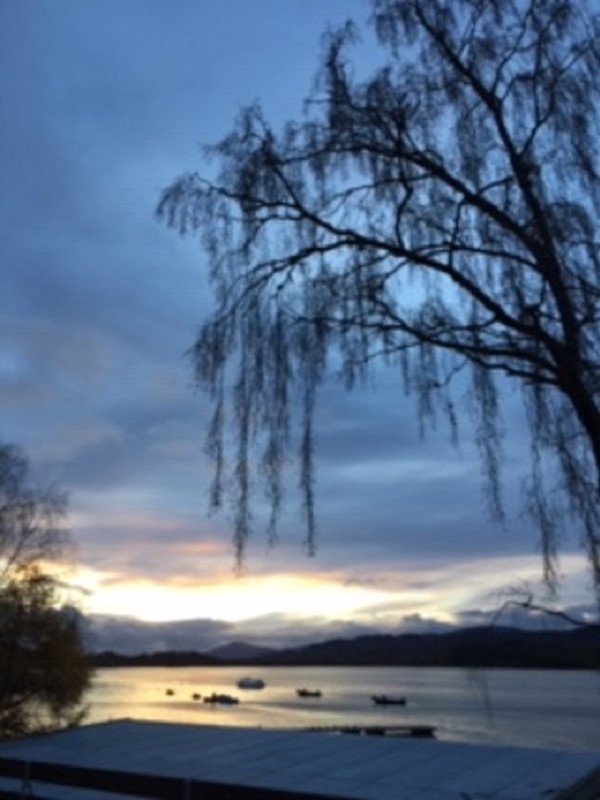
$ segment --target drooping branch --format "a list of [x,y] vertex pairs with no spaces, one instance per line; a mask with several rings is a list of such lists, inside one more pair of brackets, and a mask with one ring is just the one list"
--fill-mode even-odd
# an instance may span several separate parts
[[[582,527],[596,585],[600,588],[598,531],[600,527],[600,340],[597,322],[600,293],[600,178],[594,166],[599,140],[600,59],[596,42],[600,19],[570,0],[531,0],[517,5],[509,0],[372,0],[373,25],[384,53],[385,65],[362,83],[351,78],[348,51],[355,33],[351,26],[331,35],[304,119],[274,133],[256,105],[243,111],[233,132],[213,149],[222,169],[215,183],[187,175],[165,191],[157,213],[179,231],[202,234],[218,306],[201,330],[195,349],[198,380],[214,394],[216,411],[208,442],[217,473],[213,502],[219,505],[227,462],[223,439],[228,408],[233,411],[238,446],[233,471],[237,553],[240,559],[251,527],[249,461],[254,444],[262,444],[261,468],[271,508],[271,537],[282,502],[281,477],[295,412],[301,417],[300,478],[311,549],[315,530],[313,416],[318,386],[327,373],[327,353],[342,361],[341,373],[349,387],[381,358],[398,364],[405,389],[419,393],[421,410],[427,417],[437,399],[441,408],[452,409],[451,380],[459,365],[470,364],[476,425],[492,505],[499,512],[500,437],[496,423],[500,407],[494,376],[501,373],[521,386],[530,424],[532,461],[529,506],[541,530],[547,574],[551,576],[559,514],[550,513],[540,462],[550,460],[560,476],[553,494]],[[225,375],[233,372],[234,391],[227,395]]]
[[494,614],[491,625],[496,625],[504,613],[511,608],[518,608],[525,611],[553,618],[565,622],[574,627],[588,629],[600,629],[600,622],[577,617],[566,611],[536,602],[534,600],[533,594],[528,593],[521,599],[513,598],[506,600]]

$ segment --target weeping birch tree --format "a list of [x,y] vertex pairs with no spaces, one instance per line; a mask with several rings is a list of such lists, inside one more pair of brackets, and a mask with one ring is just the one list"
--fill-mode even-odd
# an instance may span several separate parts
[[419,398],[418,408],[425,418],[441,409],[456,423],[452,390],[457,374],[468,380],[476,415],[474,428],[491,510],[501,516],[501,383],[507,379],[522,393],[530,434],[531,473],[525,505],[539,527],[546,580],[554,582],[559,530],[565,520],[580,527],[596,589],[600,591],[600,349],[598,305],[600,298],[600,134],[600,18],[589,0],[371,0],[370,27],[381,51],[381,67],[368,76],[355,75],[351,51],[360,33],[353,23],[326,34],[317,81],[298,120],[274,130],[256,103],[241,112],[230,134],[208,150],[220,169],[212,181],[195,172],[179,177],[162,195],[157,214],[180,233],[198,235],[206,251],[217,307],[201,327],[193,351],[197,381],[214,399],[214,414],[206,442],[215,467],[210,503],[218,508],[227,494],[234,504],[236,553],[242,558],[251,526],[252,470],[256,460],[270,500],[272,535],[282,504],[282,474],[297,422],[300,478],[310,549],[315,545],[314,411],[318,390],[333,363],[350,389],[380,363],[397,365],[400,383]]

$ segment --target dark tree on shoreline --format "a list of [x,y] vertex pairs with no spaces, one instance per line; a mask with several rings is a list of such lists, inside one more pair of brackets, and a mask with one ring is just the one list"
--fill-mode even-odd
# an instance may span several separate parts
[[[553,584],[561,522],[576,520],[581,527],[595,587],[600,590],[600,344],[598,322],[600,291],[600,170],[599,166],[600,20],[587,0],[372,0],[372,25],[383,53],[384,67],[362,82],[354,78],[349,51],[357,31],[352,23],[327,36],[319,77],[302,118],[274,131],[256,104],[242,111],[231,134],[209,150],[221,168],[214,182],[195,174],[184,175],[163,193],[157,215],[182,233],[199,234],[208,255],[217,308],[202,326],[194,350],[197,380],[214,398],[214,413],[207,448],[215,463],[212,506],[222,504],[224,484],[231,487],[238,558],[242,558],[251,523],[250,460],[256,446],[271,506],[274,532],[282,500],[281,478],[296,410],[300,412],[300,476],[311,549],[315,534],[313,418],[317,390],[327,371],[329,354],[342,361],[344,378],[349,388],[379,362],[397,365],[404,388],[417,394],[425,421],[441,408],[456,426],[451,380],[459,371],[468,376],[476,416],[475,427],[491,509],[501,517],[500,473],[501,452],[499,376],[506,376],[522,393],[531,435],[531,472],[526,507],[540,528],[546,580]],[[229,463],[223,433],[234,425],[237,446]],[[544,480],[545,473],[559,475],[555,485]]]
[[0,740],[73,725],[81,720],[85,710],[80,701],[90,682],[92,667],[85,653],[77,625],[77,616],[69,610],[59,608],[57,595],[58,579],[50,574],[47,565],[65,554],[66,538],[61,523],[65,513],[66,501],[61,492],[33,488],[28,481],[28,462],[19,450],[11,446],[0,445]]

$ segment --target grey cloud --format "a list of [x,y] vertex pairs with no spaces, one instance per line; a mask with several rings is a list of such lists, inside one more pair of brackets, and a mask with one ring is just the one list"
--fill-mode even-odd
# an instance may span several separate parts
[[[200,563],[168,548],[221,535],[229,565],[230,514],[206,521],[206,498],[211,475],[202,447],[209,410],[207,398],[193,390],[190,361],[185,354],[212,299],[206,283],[206,263],[194,239],[182,240],[154,220],[153,210],[162,188],[186,169],[210,170],[197,146],[226,134],[240,106],[261,96],[275,125],[298,111],[316,64],[316,43],[327,22],[365,16],[364,0],[335,0],[309,8],[304,0],[263,0],[260,18],[247,0],[202,4],[189,0],[171,4],[141,0],[90,0],[60,4],[22,0],[3,4],[0,57],[2,184],[0,395],[4,424],[2,435],[24,445],[38,471],[69,489],[74,519],[87,518],[89,525],[72,529],[87,565],[155,580],[164,574],[185,579],[215,567],[208,559]],[[266,517],[263,497],[257,500],[257,533],[250,554],[261,569],[309,572],[312,564],[377,582],[384,571],[415,559],[453,559],[467,556],[532,552],[535,539],[515,515],[522,477],[524,423],[519,396],[510,395],[507,410],[507,493],[511,514],[507,532],[494,530],[481,503],[480,470],[465,404],[459,405],[465,436],[456,450],[443,423],[421,440],[413,400],[405,398],[393,370],[380,369],[374,384],[348,394],[333,379],[323,387],[316,422],[320,544],[316,563],[305,559],[296,473],[286,479],[289,505],[282,521],[282,547],[265,555],[260,523]],[[154,521],[144,529],[126,524],[127,516]],[[106,509],[122,514],[122,527],[107,519]],[[299,621],[294,622],[298,638],[305,636]],[[310,632],[317,634],[320,622],[311,621]]]
[[[498,619],[490,612],[472,609],[459,614],[454,626],[416,613],[405,615],[396,622],[388,625],[363,623],[350,620],[337,621],[273,614],[238,623],[227,623],[216,620],[198,620],[163,623],[148,623],[128,618],[93,615],[84,618],[82,623],[86,645],[93,652],[112,650],[126,654],[133,654],[166,650],[195,650],[205,652],[233,641],[243,641],[253,645],[278,649],[294,648],[335,639],[343,639],[382,634],[400,635],[405,634],[445,633],[463,627],[475,627],[502,624],[529,630],[546,630],[570,627],[556,618],[541,614],[532,615],[517,609],[509,618]],[[588,606],[583,611],[595,619],[596,608]],[[575,616],[582,613],[582,608],[572,607],[567,610]]]
[[129,655],[168,650],[196,650],[202,652],[209,650],[230,639],[231,632],[228,623],[212,620],[199,620],[174,623],[147,623],[131,618],[95,615],[84,618],[82,633],[87,648],[92,652],[98,652],[109,650]]

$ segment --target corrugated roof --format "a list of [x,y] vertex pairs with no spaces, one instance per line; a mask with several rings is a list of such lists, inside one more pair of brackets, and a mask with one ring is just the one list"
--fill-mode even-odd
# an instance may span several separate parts
[[[204,782],[225,787],[251,787],[280,792],[300,792],[370,800],[504,800],[550,800],[577,797],[572,788],[594,772],[600,781],[600,753],[529,749],[411,739],[161,723],[124,720],[94,725],[0,745],[0,758],[29,763],[35,792],[45,798],[103,800],[108,795],[42,785],[35,778],[36,765],[46,764],[141,775],[156,780],[169,777],[184,782]],[[236,795],[218,793],[219,797]]]

